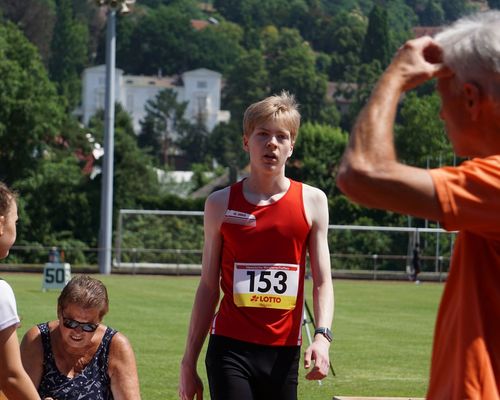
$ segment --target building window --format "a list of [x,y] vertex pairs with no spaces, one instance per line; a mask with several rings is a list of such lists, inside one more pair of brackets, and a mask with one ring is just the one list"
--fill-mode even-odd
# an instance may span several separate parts
[[207,82],[205,81],[197,81],[197,88],[200,89],[206,89],[207,87]]

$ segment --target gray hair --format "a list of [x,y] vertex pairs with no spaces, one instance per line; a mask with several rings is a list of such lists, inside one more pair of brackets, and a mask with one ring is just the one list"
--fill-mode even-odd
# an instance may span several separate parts
[[500,11],[490,11],[477,13],[460,19],[436,35],[435,40],[443,48],[443,62],[456,74],[457,84],[470,83],[475,83],[487,94],[500,100]]

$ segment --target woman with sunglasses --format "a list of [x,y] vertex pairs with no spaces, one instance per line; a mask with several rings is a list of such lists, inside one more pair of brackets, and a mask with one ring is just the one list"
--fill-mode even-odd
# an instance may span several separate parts
[[124,335],[100,323],[108,310],[108,297],[106,287],[98,280],[85,275],[73,277],[62,291],[58,299],[57,320],[39,324],[28,331],[24,336],[21,346],[22,359],[26,370],[37,388],[41,397],[52,397],[58,400],[135,400],[140,399],[139,383],[134,353],[130,343]]
[[[17,306],[13,291],[9,284],[5,281],[0,279],[0,400],[3,396],[2,391],[8,396],[9,400],[40,400],[40,397],[25,371],[22,364],[19,349],[19,344],[16,331],[20,321],[17,312]],[[7,257],[10,249],[14,243],[16,238],[16,224],[18,217],[17,211],[16,194],[9,189],[6,185],[0,182],[0,259]]]

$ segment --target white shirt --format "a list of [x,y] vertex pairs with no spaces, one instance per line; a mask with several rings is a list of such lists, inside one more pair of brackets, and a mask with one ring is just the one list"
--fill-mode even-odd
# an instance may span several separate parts
[[13,291],[9,284],[5,280],[0,280],[0,331],[5,329],[15,324],[19,324],[20,320],[17,314],[17,309],[16,302]]

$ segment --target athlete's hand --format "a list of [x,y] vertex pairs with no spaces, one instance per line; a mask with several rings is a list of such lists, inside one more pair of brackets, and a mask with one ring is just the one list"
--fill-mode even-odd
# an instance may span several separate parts
[[321,335],[317,335],[311,345],[306,350],[304,356],[304,368],[309,369],[312,365],[312,369],[306,374],[306,379],[311,380],[321,380],[327,376],[330,364],[329,361],[329,349],[330,343]]
[[203,384],[195,368],[191,368],[181,363],[180,379],[179,384],[179,396],[180,400],[194,400],[196,395],[196,400],[203,400]]

